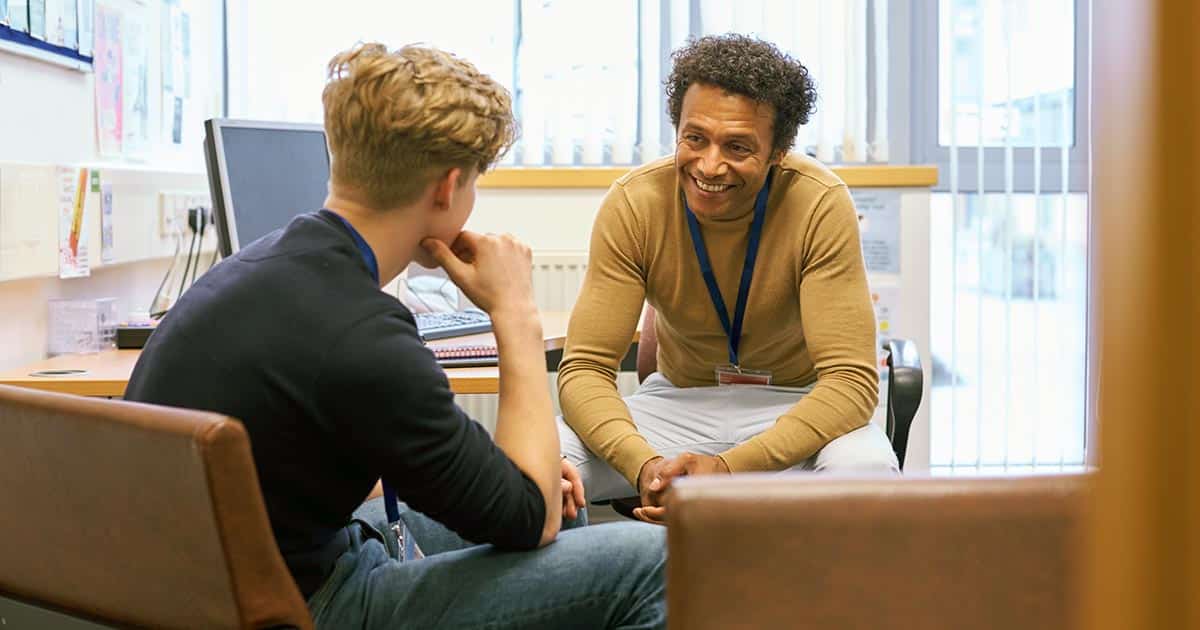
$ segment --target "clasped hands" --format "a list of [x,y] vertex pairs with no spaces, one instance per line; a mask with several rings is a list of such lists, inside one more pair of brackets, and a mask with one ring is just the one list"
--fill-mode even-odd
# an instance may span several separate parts
[[660,456],[647,461],[642,467],[639,474],[637,487],[641,501],[641,506],[633,510],[634,516],[643,521],[656,524],[665,524],[666,520],[665,498],[673,480],[680,476],[724,473],[730,473],[726,463],[720,457],[687,452],[669,460]]

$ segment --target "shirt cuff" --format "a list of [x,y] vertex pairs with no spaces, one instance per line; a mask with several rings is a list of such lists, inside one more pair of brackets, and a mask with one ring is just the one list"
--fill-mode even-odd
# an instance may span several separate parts
[[636,494],[638,476],[643,465],[650,460],[660,455],[649,445],[645,438],[639,435],[634,435],[622,445],[621,451],[612,463],[613,467],[628,481]]

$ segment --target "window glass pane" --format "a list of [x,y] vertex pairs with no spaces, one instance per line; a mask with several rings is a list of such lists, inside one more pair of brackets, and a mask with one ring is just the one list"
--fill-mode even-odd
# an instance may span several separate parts
[[417,11],[413,3],[378,0],[343,0],[322,10],[298,10],[296,4],[288,0],[232,0],[240,11],[231,11],[231,19],[243,18],[245,23],[233,30],[245,33],[244,41],[230,43],[230,117],[317,123],[322,121],[321,93],[324,85],[326,65],[333,55],[361,41],[379,41],[392,48],[418,42],[432,45],[466,58],[511,90],[513,86],[514,6],[512,2],[476,2],[469,5],[470,19],[464,19],[464,8],[460,2],[422,3]]
[[519,146],[520,160],[527,164],[628,164],[634,162],[634,146],[637,140],[639,75],[638,4],[633,0],[598,3],[573,0],[522,0],[519,18],[520,37],[516,63],[518,115],[522,122],[522,139]]
[[[1008,107],[1012,104],[1012,145],[1017,147],[1074,145],[1074,97],[1075,15],[1074,0],[942,0],[939,5],[939,145],[950,146],[953,120],[956,145],[979,145],[981,137],[983,146],[1004,146],[1008,125]],[[952,96],[955,115],[951,112]]]
[[1016,467],[1040,470],[1083,465],[1086,387],[1087,195],[1014,194],[1010,207],[1005,195],[959,195],[956,218],[949,194],[934,194],[931,207],[931,348],[933,356],[931,410],[931,467],[992,471]]

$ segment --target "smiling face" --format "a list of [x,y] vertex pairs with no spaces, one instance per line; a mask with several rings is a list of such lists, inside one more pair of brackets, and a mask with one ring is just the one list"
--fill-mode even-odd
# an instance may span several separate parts
[[681,185],[690,209],[699,217],[716,218],[740,212],[750,206],[766,179],[770,167],[782,157],[772,149],[772,137],[775,112],[774,107],[708,84],[697,83],[690,86],[684,96],[677,131],[675,162]]

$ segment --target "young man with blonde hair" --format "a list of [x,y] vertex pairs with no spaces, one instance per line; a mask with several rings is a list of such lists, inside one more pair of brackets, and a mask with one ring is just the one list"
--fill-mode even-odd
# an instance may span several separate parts
[[[585,499],[576,469],[561,459],[545,373],[541,325],[532,297],[530,251],[510,236],[484,235],[461,230],[474,204],[476,179],[511,145],[516,131],[508,92],[467,62],[435,49],[411,46],[390,53],[380,44],[364,44],[333,57],[323,98],[332,174],[326,206],[242,249],[201,278],[166,317],[142,353],[126,393],[133,400],[216,411],[243,420],[250,435],[260,483],[278,545],[320,627],[594,627],[651,628],[664,624],[662,533],[635,523],[560,531],[563,515],[573,518]],[[441,265],[471,300],[491,315],[500,354],[500,399],[495,441],[456,406],[447,379],[419,338],[411,312],[380,290],[414,260],[428,266]],[[360,505],[379,478],[404,504],[389,497]]]

